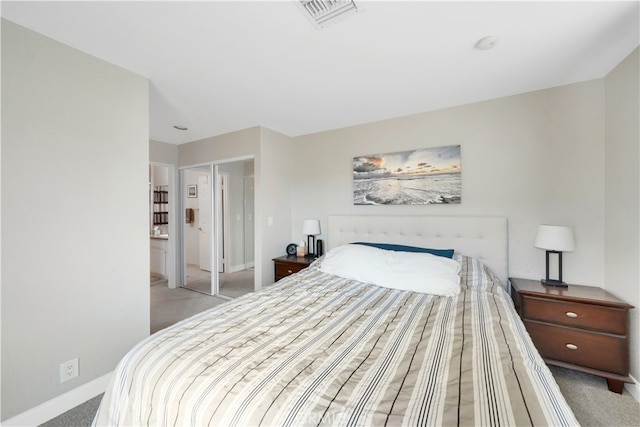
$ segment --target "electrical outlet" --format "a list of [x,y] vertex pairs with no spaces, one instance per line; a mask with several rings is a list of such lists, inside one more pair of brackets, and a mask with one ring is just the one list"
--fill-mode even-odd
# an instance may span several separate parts
[[79,375],[78,362],[78,357],[68,361],[60,364],[60,382],[63,383],[76,377]]

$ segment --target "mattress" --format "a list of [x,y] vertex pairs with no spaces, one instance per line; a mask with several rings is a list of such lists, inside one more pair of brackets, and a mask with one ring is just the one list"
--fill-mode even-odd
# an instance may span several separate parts
[[579,425],[551,374],[538,354],[500,281],[475,258],[456,256],[461,265],[461,292],[452,298],[375,286],[324,273],[319,268],[322,258],[306,269],[263,289],[189,318],[142,341],[125,356],[116,369],[94,420],[94,425],[116,426],[182,426],[421,425]]

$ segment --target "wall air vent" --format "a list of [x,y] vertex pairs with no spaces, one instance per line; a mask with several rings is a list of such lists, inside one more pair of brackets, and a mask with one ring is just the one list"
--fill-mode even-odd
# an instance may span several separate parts
[[321,29],[343,19],[348,16],[361,11],[361,8],[358,7],[353,0],[298,0],[300,5],[317,29]]

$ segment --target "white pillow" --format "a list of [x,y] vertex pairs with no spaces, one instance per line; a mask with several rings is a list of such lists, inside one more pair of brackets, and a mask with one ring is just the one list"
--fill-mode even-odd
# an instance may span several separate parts
[[346,278],[389,288],[446,296],[454,296],[460,292],[460,264],[452,259],[424,253],[401,252],[381,249],[368,246],[353,244],[347,244],[333,249],[327,252],[320,267],[321,271]]

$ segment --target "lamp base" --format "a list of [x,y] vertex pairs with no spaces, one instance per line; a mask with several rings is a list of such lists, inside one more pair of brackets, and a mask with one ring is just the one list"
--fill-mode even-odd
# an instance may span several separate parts
[[546,279],[542,279],[541,282],[543,285],[548,286],[559,287],[568,288],[568,284],[562,281],[558,280]]

